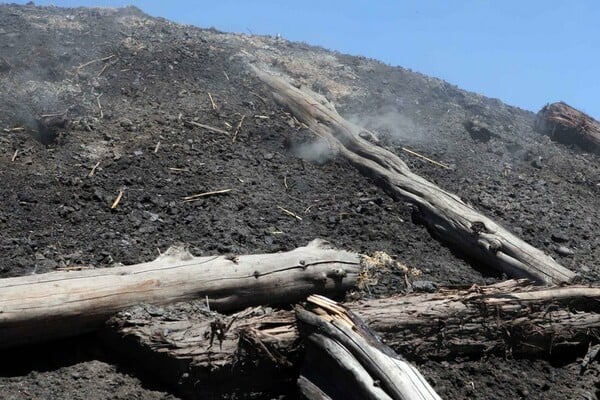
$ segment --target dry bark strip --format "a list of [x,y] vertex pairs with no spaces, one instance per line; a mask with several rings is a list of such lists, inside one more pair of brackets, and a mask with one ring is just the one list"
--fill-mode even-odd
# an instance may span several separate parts
[[534,126],[536,131],[549,136],[552,140],[567,144],[575,144],[588,151],[593,152],[600,153],[600,122],[563,102],[556,102],[545,106],[538,112]]
[[[315,386],[328,396],[335,399],[398,399],[442,400],[416,368],[381,342],[375,334],[351,311],[339,304],[323,296],[313,295],[307,299],[307,308],[297,306],[296,311],[301,336],[305,342],[306,351],[301,372],[302,379],[298,383],[302,389],[305,379],[313,383],[307,387]],[[308,400],[315,400],[320,397],[308,396]]]
[[313,293],[339,295],[356,285],[360,267],[360,258],[358,254],[332,249],[324,241],[316,240],[308,245],[286,253],[236,256],[193,257],[185,251],[169,251],[154,261],[130,266],[72,272],[56,272],[0,280],[0,348],[79,334],[101,327],[108,318],[117,312],[140,303],[164,304],[197,298],[206,299],[211,309],[221,311],[240,310],[252,305],[267,304],[292,304]]
[[[354,302],[346,304],[395,351],[411,360],[428,359],[452,359],[456,357],[479,357],[490,354],[539,358],[567,355],[571,357],[582,356],[590,344],[598,343],[600,336],[600,287],[578,286],[543,288],[529,286],[523,281],[510,280],[496,285],[464,289],[442,290],[437,293],[420,293]],[[138,306],[120,313],[112,319],[106,334],[111,350],[125,353],[126,359],[144,367],[157,378],[174,387],[187,398],[219,398],[223,395],[259,392],[275,394],[294,390],[300,359],[299,337],[293,312],[260,307],[227,316],[207,311],[202,301],[170,305],[166,307]],[[306,398],[319,398],[324,392],[304,377],[299,386]]]
[[360,129],[340,116],[331,104],[322,99],[320,103],[309,90],[302,90],[293,86],[285,80],[253,67],[259,78],[270,87],[277,102],[288,109],[315,134],[329,142],[330,146],[334,148],[364,174],[372,178],[390,194],[394,199],[408,201],[418,208],[421,218],[431,232],[442,241],[487,265],[505,273],[510,277],[528,278],[540,283],[553,284],[572,281],[577,276],[540,250],[528,244],[472,207],[464,203],[459,197],[444,190],[409,170],[407,165],[395,154],[360,137]]

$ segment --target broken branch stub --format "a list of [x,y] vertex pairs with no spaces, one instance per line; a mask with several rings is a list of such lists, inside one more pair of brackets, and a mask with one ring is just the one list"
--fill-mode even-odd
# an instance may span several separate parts
[[324,241],[316,240],[307,245],[285,253],[230,256],[194,257],[184,251],[169,251],[154,261],[130,266],[67,272],[56,272],[0,280],[0,348],[75,335],[100,328],[109,317],[119,311],[139,303],[164,304],[197,298],[207,299],[211,310],[222,311],[238,310],[252,305],[271,304],[292,304],[313,293],[340,295],[356,285],[360,269],[360,258],[358,254],[330,248]]
[[272,75],[252,66],[259,79],[271,88],[275,100],[286,108],[312,131],[333,146],[363,174],[372,178],[395,199],[409,202],[418,208],[421,219],[435,237],[482,263],[505,273],[510,277],[531,279],[539,283],[551,284],[570,282],[576,277],[575,273],[562,266],[547,254],[523,241],[503,227],[465,203],[457,196],[444,190],[433,183],[412,172],[404,162],[395,154],[360,137],[360,129],[340,116],[331,105],[324,100],[319,101],[307,90],[298,89],[282,78]]

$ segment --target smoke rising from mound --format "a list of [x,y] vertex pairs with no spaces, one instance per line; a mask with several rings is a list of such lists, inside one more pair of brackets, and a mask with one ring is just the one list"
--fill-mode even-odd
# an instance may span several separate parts
[[[389,142],[395,142],[412,143],[424,141],[426,137],[424,130],[411,119],[407,116],[402,114],[392,107],[381,108],[379,112],[365,115],[353,114],[346,117],[347,120],[356,125],[357,130],[364,129],[374,132],[379,138],[384,138]],[[323,164],[335,157],[337,153],[325,139],[319,138],[306,142],[294,143],[290,149],[294,155],[312,163]]]
[[323,164],[334,158],[336,154],[336,152],[325,139],[319,138],[309,142],[300,143],[295,145],[291,148],[292,153],[306,161],[317,164]]
[[394,142],[398,141],[409,142],[421,141],[425,139],[425,135],[421,128],[409,117],[399,112],[394,107],[383,107],[378,112],[365,115],[355,114],[347,117],[348,120],[357,125],[366,129],[373,131],[381,136],[386,136],[390,141]]

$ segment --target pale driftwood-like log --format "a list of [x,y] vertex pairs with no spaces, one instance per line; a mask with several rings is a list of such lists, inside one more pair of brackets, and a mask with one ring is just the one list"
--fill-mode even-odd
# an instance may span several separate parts
[[142,302],[157,304],[163,304],[196,298],[206,299],[212,310],[228,311],[263,304],[292,304],[313,293],[338,295],[355,286],[360,268],[360,260],[357,254],[330,248],[323,241],[315,240],[308,245],[286,253],[236,256],[193,257],[187,252],[169,252],[154,261],[130,266],[72,272],[56,272],[0,280],[0,348],[78,334],[98,328],[114,313]]
[[262,81],[270,87],[276,100],[283,106],[287,108],[312,131],[329,142],[330,146],[334,148],[364,174],[372,178],[394,198],[410,202],[418,208],[422,220],[436,237],[486,265],[506,273],[510,277],[527,278],[543,283],[553,283],[570,282],[576,277],[575,273],[567,269],[543,252],[525,242],[472,207],[466,204],[457,196],[446,191],[410,171],[407,165],[395,154],[360,137],[361,129],[341,117],[329,103],[319,101],[307,90],[298,89],[283,79],[260,70],[254,67],[254,71]]
[[[590,345],[598,342],[600,335],[600,287],[577,286],[542,289],[514,280],[490,286],[456,290],[444,289],[436,293],[418,293],[381,299],[363,300],[346,304],[372,329],[380,335],[388,346],[411,360],[428,359],[452,360],[456,357],[480,357],[487,354],[550,358],[554,355],[582,356]],[[227,316],[208,311],[200,300],[161,307],[143,305],[121,312],[111,320],[104,337],[109,340],[110,349],[124,354],[124,359],[147,368],[147,372],[189,397],[218,398],[224,394],[261,392],[274,394],[292,390],[298,373],[298,363],[301,357],[295,314],[291,311],[280,311],[259,307]],[[305,376],[298,383],[306,398],[323,398],[323,391],[308,383]]]
[[296,312],[301,336],[304,340],[306,352],[302,368],[302,376],[311,382],[329,397],[342,399],[441,399],[416,368],[379,341],[378,337],[351,311],[339,304],[323,296],[313,295],[308,297],[307,308],[297,307]]
[[563,102],[556,102],[543,107],[537,114],[534,126],[536,131],[549,136],[552,140],[567,144],[575,144],[587,151],[600,153],[600,122]]
[[544,288],[527,285],[525,281],[511,280],[494,285],[458,290],[446,289],[436,293],[417,293],[374,300],[361,301],[349,305],[364,321],[384,338],[386,343],[397,351],[413,359],[450,359],[457,356],[476,357],[488,354],[545,358],[561,354],[576,355],[600,339],[600,288],[580,285]]

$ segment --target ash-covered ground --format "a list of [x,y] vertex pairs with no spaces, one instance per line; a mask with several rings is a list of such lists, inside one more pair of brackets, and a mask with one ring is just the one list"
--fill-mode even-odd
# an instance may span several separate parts
[[[50,7],[0,5],[0,249],[0,276],[9,277],[84,266],[105,267],[149,261],[175,243],[185,243],[195,255],[274,252],[292,249],[320,236],[338,247],[366,253],[380,250],[421,271],[419,279],[439,286],[493,283],[504,278],[484,265],[477,265],[432,239],[426,229],[413,221],[410,206],[393,201],[372,182],[327,150],[285,110],[276,105],[248,67],[251,62],[287,75],[331,100],[341,115],[379,134],[382,145],[400,155],[416,172],[455,193],[577,273],[587,282],[597,282],[600,275],[600,158],[596,155],[555,143],[532,131],[534,114],[405,69],[276,38],[229,34],[180,25],[147,16],[136,9],[65,9]],[[571,359],[531,360],[497,356],[474,360],[422,361],[419,367],[443,398],[477,398],[591,399],[597,397],[600,370],[595,363],[580,376],[577,353]],[[168,388],[150,388],[129,368],[124,369],[95,351],[82,350],[86,355],[75,359],[54,352],[45,362],[26,351],[17,369],[7,360],[0,376],[0,398],[175,398]],[[405,291],[404,277],[391,272],[373,290],[374,297]],[[220,189],[233,189],[226,194],[186,203],[183,196]],[[404,147],[452,167],[445,169],[408,154]],[[281,211],[282,207],[302,217],[301,221]],[[115,209],[110,208],[121,191],[123,195]],[[208,130],[197,124],[207,125],[222,131]]]

